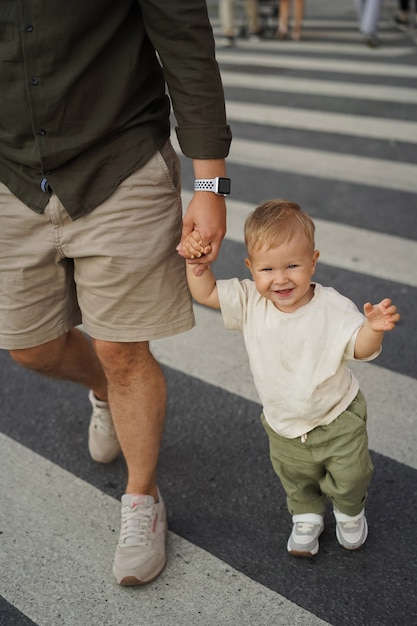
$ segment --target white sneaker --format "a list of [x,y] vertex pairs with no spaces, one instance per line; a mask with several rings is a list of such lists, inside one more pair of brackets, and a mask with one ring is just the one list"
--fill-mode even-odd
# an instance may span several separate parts
[[113,422],[108,403],[96,399],[92,390],[89,392],[89,399],[93,407],[88,434],[88,446],[91,457],[98,462],[105,463],[109,463],[116,459],[121,450],[114,427]]
[[357,516],[348,516],[334,509],[334,514],[336,521],[336,536],[340,545],[349,550],[355,550],[361,547],[365,543],[368,533],[368,527],[366,518],[363,509]]
[[287,547],[288,552],[294,556],[309,557],[314,556],[319,551],[319,537],[324,528],[323,518],[320,514],[308,513],[306,514],[300,514],[292,516],[293,526],[292,532],[288,540]]
[[167,527],[165,506],[158,490],[159,501],[155,503],[154,498],[148,495],[134,494],[126,494],[122,496],[121,521],[121,528],[119,540],[115,555],[113,566],[113,572],[119,585],[128,586],[145,584],[155,579],[162,571],[166,564],[166,545]]

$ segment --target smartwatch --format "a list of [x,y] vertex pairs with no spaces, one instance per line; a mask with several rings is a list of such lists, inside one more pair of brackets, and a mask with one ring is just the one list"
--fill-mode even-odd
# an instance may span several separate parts
[[195,180],[194,185],[194,191],[211,191],[217,195],[226,196],[230,194],[231,190],[231,178],[217,177],[213,179],[199,179]]

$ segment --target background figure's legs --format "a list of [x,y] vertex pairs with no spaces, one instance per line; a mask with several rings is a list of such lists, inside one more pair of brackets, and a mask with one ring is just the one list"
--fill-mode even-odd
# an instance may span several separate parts
[[364,3],[360,25],[360,29],[363,34],[369,36],[376,35],[378,30],[378,25],[382,3],[381,0],[368,0]]
[[230,42],[232,46],[234,38],[234,0],[219,0],[219,16],[222,33],[223,37]]
[[279,24],[277,34],[277,39],[283,39],[287,37],[288,31],[289,8],[290,2],[289,0],[280,0],[279,7]]
[[297,40],[301,39],[302,28],[304,13],[304,0],[295,0],[294,13],[294,24],[292,34],[292,39]]
[[258,0],[246,0],[246,6],[245,8],[249,26],[249,33],[253,35],[260,35],[260,29],[258,9]]
[[365,43],[370,47],[376,47],[380,44],[377,37],[378,25],[382,4],[382,0],[355,0],[355,5],[358,16],[359,26],[360,33],[365,37]]

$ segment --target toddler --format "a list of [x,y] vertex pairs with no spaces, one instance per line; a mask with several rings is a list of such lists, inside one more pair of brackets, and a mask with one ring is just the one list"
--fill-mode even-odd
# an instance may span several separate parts
[[271,461],[285,491],[293,524],[287,547],[289,554],[310,558],[318,552],[320,535],[323,530],[323,516],[328,499],[332,502],[336,525],[336,537],[341,546],[349,550],[359,549],[366,540],[368,531],[364,507],[373,467],[368,448],[366,403],[357,380],[347,366],[349,360],[372,360],[380,354],[384,331],[392,331],[400,317],[390,299],[386,298],[377,304],[365,303],[363,316],[354,303],[333,289],[311,281],[320,253],[315,248],[315,228],[312,220],[296,203],[284,200],[272,200],[258,207],[245,222],[246,264],[254,280],[216,280],[209,266],[204,264],[204,257],[210,250],[196,230],[178,246],[179,253],[187,259],[187,278],[192,295],[197,302],[221,311],[226,329],[242,331],[254,380],[263,408],[261,419],[269,439]]

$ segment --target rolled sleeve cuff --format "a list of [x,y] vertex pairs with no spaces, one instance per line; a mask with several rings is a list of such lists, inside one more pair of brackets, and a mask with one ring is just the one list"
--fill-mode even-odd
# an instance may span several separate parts
[[382,350],[382,344],[378,350],[368,357],[360,359],[354,356],[355,345],[358,333],[362,325],[354,332],[349,342],[345,351],[345,357],[351,360],[360,361],[371,361],[377,358],[381,354]]
[[221,126],[198,126],[176,127],[176,132],[181,150],[185,156],[195,159],[215,159],[226,158],[229,153],[232,136],[231,130],[229,125],[223,125]]

